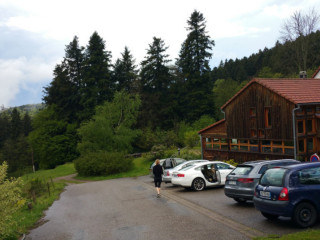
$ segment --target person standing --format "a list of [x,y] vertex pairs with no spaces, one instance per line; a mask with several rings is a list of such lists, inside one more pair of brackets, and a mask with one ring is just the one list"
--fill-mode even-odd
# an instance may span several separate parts
[[157,198],[161,197],[160,196],[160,189],[162,180],[163,170],[162,166],[160,164],[160,160],[158,159],[154,162],[156,163],[154,167],[153,168],[154,180],[155,186],[157,193]]

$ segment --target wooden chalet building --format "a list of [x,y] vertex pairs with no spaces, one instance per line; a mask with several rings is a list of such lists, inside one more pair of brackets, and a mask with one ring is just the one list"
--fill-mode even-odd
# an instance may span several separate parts
[[[202,158],[210,160],[220,159],[222,160],[233,159],[238,162],[254,160],[293,158],[307,161],[312,154],[320,152],[320,79],[313,78],[307,79],[262,79],[256,78],[251,81],[223,105],[221,108],[225,115],[225,118],[199,131],[201,138],[202,146]],[[320,76],[320,67],[312,77]]]

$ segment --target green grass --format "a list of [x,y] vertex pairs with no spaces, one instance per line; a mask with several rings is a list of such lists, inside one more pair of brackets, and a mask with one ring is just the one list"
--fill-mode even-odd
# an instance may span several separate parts
[[146,159],[142,157],[138,157],[140,158],[134,158],[133,162],[133,166],[132,169],[127,172],[123,173],[114,174],[106,176],[89,176],[91,177],[76,176],[75,179],[83,180],[87,180],[96,181],[112,179],[130,177],[134,177],[143,176],[149,174],[149,169],[151,162]]
[[66,164],[58,166],[54,169],[46,170],[41,170],[37,171],[34,173],[30,173],[26,174],[21,177],[24,181],[27,181],[33,178],[45,179],[49,179],[51,178],[53,179],[57,177],[65,176],[70,175],[76,173],[76,171],[73,163],[66,163]]
[[[13,216],[17,224],[10,229],[12,237],[8,239],[17,239],[24,233],[36,225],[36,224],[43,215],[45,210],[46,210],[52,205],[54,201],[58,199],[66,184],[65,182],[54,182],[52,181],[54,178],[68,175],[76,173],[73,163],[68,163],[49,170],[40,170],[33,173],[26,174],[21,177],[24,182],[24,194],[26,199],[26,203],[32,203],[32,209],[28,208],[27,204],[18,211]],[[44,185],[44,191],[36,195],[35,202],[31,198],[30,194],[28,191],[30,184],[34,179],[39,179]],[[49,186],[50,191],[47,190],[47,186]]]
[[[36,203],[32,203],[33,208],[31,209],[25,206],[13,215],[14,218],[17,223],[16,228],[11,230],[13,233],[12,239],[18,239],[23,233],[27,233],[31,229],[37,227],[39,224],[39,219],[44,216],[44,211],[48,209],[52,205],[54,201],[58,199],[66,184],[64,183],[54,183],[54,188],[50,191],[50,195],[46,193],[36,198]],[[29,198],[27,202],[32,202]]]
[[280,237],[281,236],[275,235],[271,235],[267,237],[259,237],[253,239],[255,240],[276,240],[274,239],[281,240],[318,240],[320,235],[320,230],[312,230],[308,229],[310,230],[303,231],[296,233],[284,235]]

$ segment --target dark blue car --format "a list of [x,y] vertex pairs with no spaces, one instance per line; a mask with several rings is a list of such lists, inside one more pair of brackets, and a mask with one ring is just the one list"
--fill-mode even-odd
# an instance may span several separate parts
[[255,208],[261,212],[263,216],[269,219],[275,219],[280,216],[289,217],[300,227],[311,227],[317,220],[318,216],[320,216],[320,162],[315,162],[313,163],[305,163],[269,169],[262,175],[258,185],[256,187],[253,200],[254,200]]

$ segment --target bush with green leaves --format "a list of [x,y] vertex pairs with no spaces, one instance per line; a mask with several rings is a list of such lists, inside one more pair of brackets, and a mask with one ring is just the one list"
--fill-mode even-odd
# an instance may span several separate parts
[[198,133],[198,131],[189,131],[185,133],[184,138],[184,142],[185,146],[190,148],[194,147],[198,145],[200,145],[200,139]]
[[128,171],[132,166],[132,161],[133,159],[124,153],[118,152],[97,151],[99,152],[91,152],[84,155],[80,157],[74,161],[75,167],[78,172],[80,176],[106,176],[110,174],[120,173]]
[[6,162],[3,162],[0,166],[0,239],[10,239],[13,233],[10,232],[13,226],[17,224],[13,219],[12,215],[24,205],[26,201],[22,196],[22,187],[23,183],[20,178],[16,179],[12,178],[8,180],[7,175],[8,166]]

